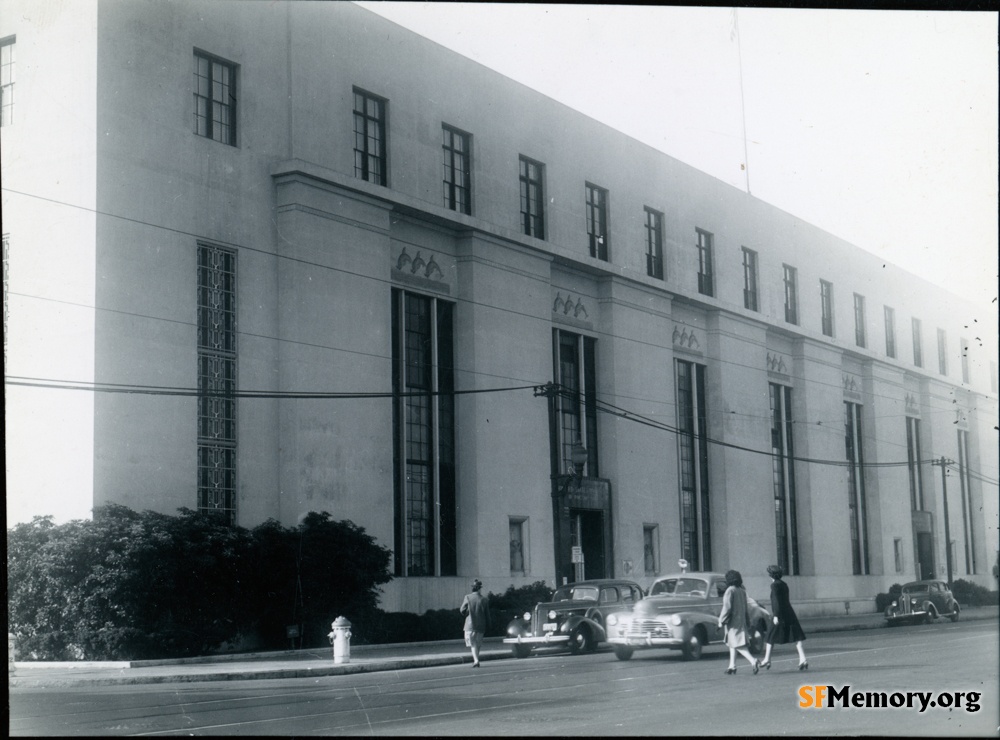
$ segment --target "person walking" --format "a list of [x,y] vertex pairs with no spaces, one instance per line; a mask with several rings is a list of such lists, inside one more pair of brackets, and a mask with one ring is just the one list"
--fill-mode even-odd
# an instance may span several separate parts
[[472,584],[472,592],[465,596],[460,607],[460,613],[466,617],[464,627],[465,643],[471,650],[473,661],[473,667],[480,667],[480,651],[483,638],[491,620],[488,599],[481,594],[482,583],[479,579],[475,579]]
[[771,608],[773,615],[772,621],[766,639],[765,655],[761,666],[769,670],[771,664],[770,657],[773,644],[785,644],[794,641],[799,655],[799,671],[808,669],[808,663],[803,647],[802,642],[806,639],[796,614],[790,603],[788,585],[782,580],[783,570],[779,565],[771,565],[766,568],[768,575],[772,578],[771,591]]
[[730,657],[726,675],[732,675],[736,673],[736,657],[737,651],[748,660],[752,667],[752,671],[756,675],[759,669],[759,664],[747,649],[747,635],[749,631],[747,608],[747,596],[742,584],[741,574],[735,570],[728,570],[725,575],[727,587],[723,597],[723,603],[719,618],[719,627],[725,629],[725,642],[729,649]]

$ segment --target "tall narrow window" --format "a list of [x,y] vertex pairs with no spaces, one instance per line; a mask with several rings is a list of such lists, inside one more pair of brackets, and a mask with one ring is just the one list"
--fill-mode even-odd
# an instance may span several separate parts
[[941,328],[937,328],[937,335],[938,356],[939,364],[939,373],[942,375],[947,375],[948,371],[947,358],[947,339],[945,330]]
[[845,430],[846,458],[848,465],[848,501],[853,573],[857,575],[869,575],[869,555],[863,451],[862,416],[862,405],[844,401],[845,409]]
[[793,324],[798,324],[798,319],[797,272],[796,268],[787,265],[783,265],[784,297],[785,322]]
[[885,339],[886,345],[886,354],[888,358],[896,358],[895,316],[894,309],[888,306],[884,306]]
[[711,546],[709,478],[708,473],[707,418],[705,382],[705,366],[678,359],[675,363],[677,400],[680,489],[681,556],[688,561],[691,570],[712,570]]
[[912,325],[913,362],[916,367],[923,367],[922,348],[922,332],[921,321],[916,318],[912,318]]
[[369,182],[385,186],[387,181],[386,153],[387,149],[386,130],[386,113],[387,101],[354,87],[354,93],[355,176]]
[[525,539],[526,519],[522,517],[509,517],[509,524],[510,575],[524,575],[527,571],[526,567],[525,544]]
[[15,37],[8,37],[0,41],[0,126],[8,126],[12,124],[14,119],[15,54]]
[[236,146],[236,68],[233,64],[196,50],[194,54],[195,110],[195,134],[223,143]]
[[913,511],[920,511],[924,510],[922,483],[920,440],[920,420],[913,417],[906,417],[907,455],[909,478],[909,485],[911,500],[911,507]]
[[609,259],[608,211],[607,206],[608,194],[606,190],[591,184],[586,183],[586,219],[590,256],[605,261]]
[[643,525],[643,532],[644,562],[644,574],[647,576],[654,576],[658,574],[659,570],[658,526],[654,525]]
[[442,129],[444,207],[465,214],[471,214],[471,156],[470,135],[443,124]]
[[795,495],[794,458],[792,438],[791,387],[771,383],[770,389],[772,468],[774,516],[777,546],[777,563],[789,575],[799,575],[799,566]]
[[855,335],[857,347],[866,347],[866,329],[865,298],[855,292],[854,298]]
[[647,275],[659,279],[664,279],[663,248],[663,214],[648,207],[644,207],[645,212]]
[[521,226],[523,234],[545,240],[543,184],[544,165],[521,155],[519,160],[520,200]]
[[969,359],[968,355],[969,351],[969,341],[965,338],[961,338],[960,340],[962,381],[965,385],[970,383],[970,374]]
[[744,290],[743,289],[744,305],[745,308],[755,312],[759,310],[758,297],[758,277],[757,270],[758,256],[756,252],[745,247],[742,248],[743,260]]
[[397,576],[416,576],[455,575],[457,571],[457,544],[453,338],[453,304],[433,298],[392,289],[392,335],[395,519],[395,571]]
[[713,235],[697,228],[698,276],[698,293],[708,296],[714,296],[714,279],[713,264],[714,260],[713,249]]
[[821,316],[821,326],[822,332],[825,336],[834,337],[833,288],[832,284],[824,280],[820,280]]
[[197,313],[198,406],[197,448],[198,456],[197,491],[197,510],[220,512],[233,524],[236,520],[236,503],[237,401],[235,395],[237,389],[236,270],[236,255],[233,251],[207,245],[198,245],[198,309]]
[[592,338],[557,329],[554,333],[554,371],[560,391],[556,398],[557,438],[555,468],[561,476],[575,473],[572,452],[576,444],[583,445],[587,451],[587,461],[581,473],[586,476],[598,477],[598,455],[596,385],[596,341]]
[[972,500],[971,477],[969,469],[969,432],[964,430],[958,430],[958,458],[965,548],[966,573],[971,575],[977,573],[977,565],[975,547],[975,515],[976,509],[973,505]]

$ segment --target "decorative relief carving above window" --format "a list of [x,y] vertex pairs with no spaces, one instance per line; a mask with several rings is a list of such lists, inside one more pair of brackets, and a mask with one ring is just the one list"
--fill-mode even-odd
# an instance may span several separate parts
[[415,255],[411,256],[404,245],[393,265],[394,279],[422,287],[449,292],[449,287],[443,270],[436,259],[435,255],[429,252],[425,259],[422,251],[417,251]]
[[768,371],[783,374],[788,374],[788,367],[783,356],[776,353],[768,353],[766,362]]
[[574,302],[572,295],[568,293],[565,299],[561,296],[561,293],[557,293],[552,309],[554,313],[558,313],[575,318],[589,319],[589,315],[580,297]]
[[842,380],[843,384],[844,394],[847,397],[857,400],[861,398],[861,387],[856,377],[850,374],[845,373]]
[[675,326],[672,339],[675,346],[682,349],[686,349],[701,352],[700,343],[693,329],[690,330],[686,327],[679,327]]
[[920,407],[917,399],[913,394],[907,393],[905,397],[905,410],[908,415],[919,416],[920,412]]

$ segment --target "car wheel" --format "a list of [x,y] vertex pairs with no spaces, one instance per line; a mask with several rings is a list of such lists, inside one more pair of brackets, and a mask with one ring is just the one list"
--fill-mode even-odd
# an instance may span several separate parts
[[928,624],[932,623],[937,616],[933,606],[928,603],[925,607],[925,613],[922,620],[924,624]]
[[591,651],[595,649],[596,645],[589,630],[586,626],[582,625],[573,629],[570,633],[570,639],[569,643],[570,649],[573,654],[577,654],[583,651]]
[[687,660],[697,660],[701,657],[704,641],[699,630],[695,630],[686,639],[682,647],[682,651],[683,657]]
[[958,622],[960,614],[960,609],[959,605],[956,601],[953,605],[953,611],[949,617],[952,622]]
[[613,650],[615,655],[618,660],[625,661],[629,660],[634,655],[634,648],[627,646],[614,645]]
[[518,644],[514,644],[512,647],[512,654],[515,658],[522,659],[528,657],[532,651],[532,647],[530,645]]

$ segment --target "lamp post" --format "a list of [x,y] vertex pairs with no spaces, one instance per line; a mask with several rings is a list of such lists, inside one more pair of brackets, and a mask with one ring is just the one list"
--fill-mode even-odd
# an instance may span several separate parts
[[[579,439],[571,446],[570,455],[570,461],[573,467],[574,473],[567,481],[567,492],[571,484],[578,489],[581,481],[584,467],[588,459],[588,452]],[[585,579],[585,563],[582,548],[582,533],[578,514],[576,520],[570,523],[575,535],[576,545],[573,549],[571,558],[574,571],[574,580],[578,582]]]

